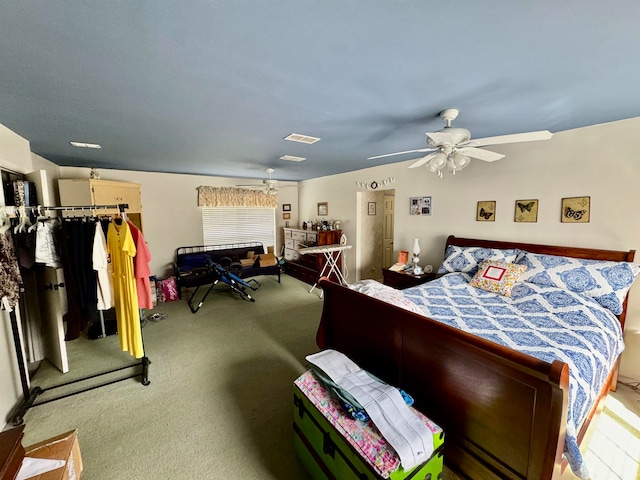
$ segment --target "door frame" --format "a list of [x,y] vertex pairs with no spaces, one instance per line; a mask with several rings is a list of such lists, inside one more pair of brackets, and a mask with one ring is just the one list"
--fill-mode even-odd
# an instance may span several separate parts
[[[355,257],[355,281],[360,281],[363,277],[362,270],[364,261],[365,247],[364,230],[363,226],[364,220],[368,214],[367,204],[370,198],[381,193],[395,196],[396,191],[395,187],[372,191],[358,191],[355,198],[356,202],[356,240],[355,244],[356,248]],[[381,246],[383,234],[381,230],[375,234],[379,235],[379,242]],[[394,245],[395,243],[395,210],[394,212]],[[382,209],[378,214],[383,214]],[[383,264],[380,268],[384,268]]]

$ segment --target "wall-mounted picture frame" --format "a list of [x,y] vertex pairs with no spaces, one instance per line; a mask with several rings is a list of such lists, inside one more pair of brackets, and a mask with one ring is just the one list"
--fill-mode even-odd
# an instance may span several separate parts
[[282,207],[283,212],[290,212],[291,210],[291,204],[283,204]]
[[518,223],[523,222],[536,223],[538,214],[538,199],[527,199],[525,200],[516,200],[515,204],[514,221]]
[[582,197],[568,197],[562,199],[561,208],[561,223],[590,223],[590,196],[584,196]]
[[287,212],[283,213],[283,219],[285,220],[289,220],[291,217],[291,213]]
[[432,214],[432,196],[422,196],[420,197],[410,197],[410,215],[419,215],[428,216]]
[[371,216],[373,215],[374,217],[376,214],[376,202],[368,202],[368,215]]
[[328,203],[326,202],[319,202],[317,205],[317,214],[320,216],[327,216],[328,214]]
[[496,201],[478,201],[477,204],[476,221],[487,222],[494,222],[496,215]]

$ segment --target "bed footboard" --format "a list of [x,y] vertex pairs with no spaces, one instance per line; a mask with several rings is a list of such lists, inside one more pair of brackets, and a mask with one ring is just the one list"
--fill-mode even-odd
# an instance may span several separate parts
[[316,342],[320,348],[331,348],[343,352],[362,367],[390,383],[406,390],[416,401],[416,407],[444,428],[446,437],[445,464],[455,472],[465,477],[475,479],[549,479],[559,477],[561,472],[568,399],[568,365],[558,361],[551,364],[517,352],[328,281],[322,278],[320,285],[324,293],[324,305]]

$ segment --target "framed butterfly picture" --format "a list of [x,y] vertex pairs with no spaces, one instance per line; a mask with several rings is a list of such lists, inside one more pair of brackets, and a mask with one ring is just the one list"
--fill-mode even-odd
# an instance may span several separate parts
[[528,222],[533,223],[537,222],[538,210],[538,199],[528,199],[526,200],[516,200],[515,205],[514,222]]
[[496,205],[496,201],[477,201],[477,211],[476,220],[484,222],[487,221],[491,222],[495,221]]
[[575,197],[563,198],[562,200],[561,223],[589,223],[590,219],[590,196],[584,197]]

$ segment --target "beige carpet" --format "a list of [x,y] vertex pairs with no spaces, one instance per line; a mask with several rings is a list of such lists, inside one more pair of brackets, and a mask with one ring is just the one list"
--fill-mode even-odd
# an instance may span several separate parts
[[[262,288],[255,293],[256,303],[243,301],[224,286],[217,286],[198,313],[192,314],[184,301],[162,304],[153,311],[168,313],[168,318],[159,322],[149,321],[143,330],[146,351],[151,361],[149,386],[142,386],[135,378],[32,408],[25,417],[25,445],[77,428],[85,466],[84,480],[154,479],[161,480],[216,478],[305,479],[306,475],[294,455],[292,445],[292,382],[304,369],[304,356],[317,350],[314,339],[322,304],[317,294],[309,294],[307,285],[284,275],[282,286],[270,277],[261,278]],[[129,356],[119,350],[116,336],[95,340],[79,339],[69,343],[70,374],[56,374],[49,365],[43,365],[35,375],[34,384],[44,387],[130,363]],[[61,393],[54,390],[46,393],[41,399]]]

